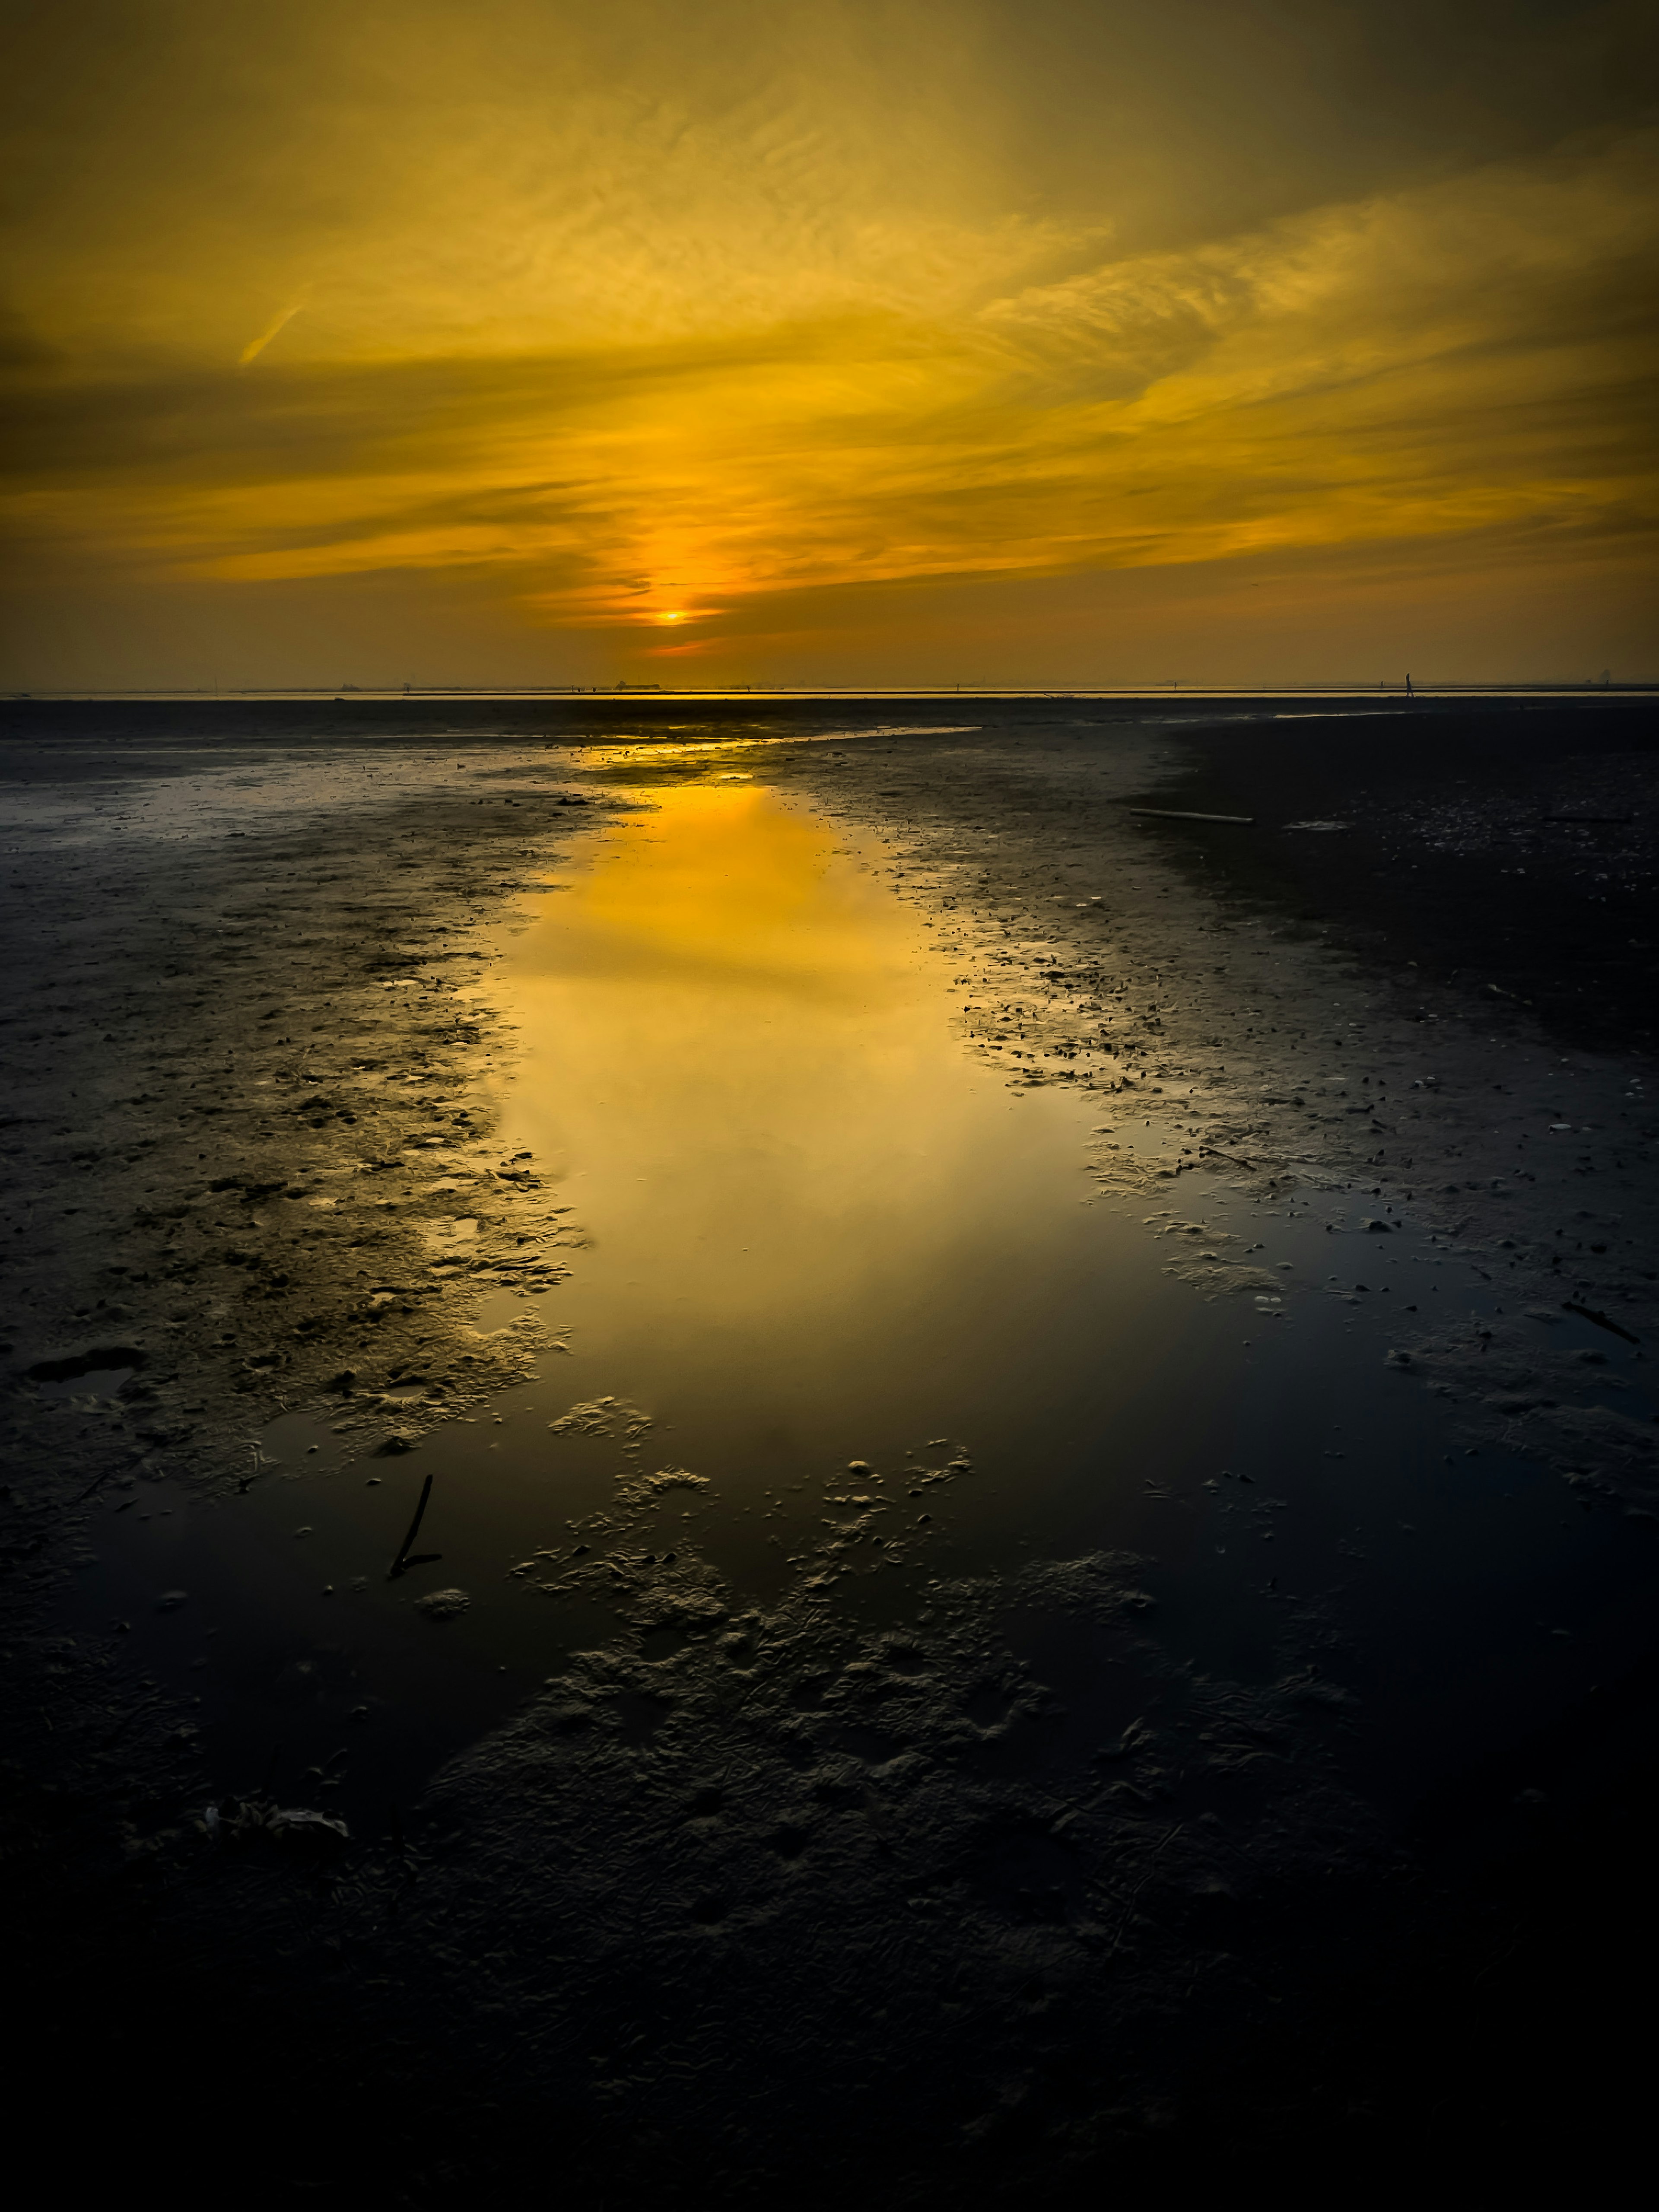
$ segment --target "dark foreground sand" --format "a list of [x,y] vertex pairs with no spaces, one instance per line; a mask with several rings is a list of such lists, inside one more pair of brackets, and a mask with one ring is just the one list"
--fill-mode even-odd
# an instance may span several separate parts
[[[547,708],[493,735],[343,726],[22,716],[10,744],[8,1365],[5,1813],[14,1999],[46,2086],[85,2103],[108,2178],[144,2168],[258,2201],[433,2203],[509,2179],[588,2203],[1073,2202],[1215,2169],[1352,2185],[1390,2158],[1504,2161],[1610,2148],[1644,2093],[1618,2000],[1654,1956],[1646,1860],[1656,1797],[1652,1659],[1488,1771],[1478,1756],[1431,1832],[1397,1833],[1353,1790],[1332,1749],[1346,1723],[1309,1631],[1266,1686],[1213,1680],[1164,1706],[1134,1561],[1094,1553],[944,1589],[927,1622],[872,1637],[795,1591],[763,1612],[699,1564],[604,1570],[624,1623],[689,1632],[666,1728],[635,1639],[586,1655],[517,1719],[452,1763],[400,1833],[311,1848],[259,1829],[214,1840],[199,1816],[212,1795],[187,1701],[136,1675],[121,1637],[52,1633],[50,1608],[109,1516],[161,1474],[231,1491],[256,1474],[247,1436],[284,1406],[325,1407],[364,1454],[408,1441],[526,1370],[541,1332],[474,1327],[484,1291],[557,1285],[563,1233],[532,1174],[494,1147],[482,1079],[510,1042],[468,987],[510,925],[510,899],[615,793],[539,743]],[[1649,1515],[1659,1502],[1651,1413],[1632,1383],[1551,1342],[1554,1315],[1581,1307],[1618,1346],[1651,1343],[1655,1280],[1650,1136],[1653,719],[1646,708],[1428,714],[1345,750],[1317,723],[1088,732],[1058,702],[976,733],[757,747],[749,765],[889,836],[895,872],[958,956],[965,1029],[1018,1079],[1093,1084],[1103,1101],[1097,1176],[1176,1210],[1194,1166],[1470,1253],[1506,1294],[1482,1328],[1399,1321],[1400,1388],[1440,1393],[1469,1439],[1524,1449],[1596,1512]],[[1008,1641],[1010,1616],[1050,1620],[1148,1692],[1095,1742],[1019,1763],[963,1717],[990,1680],[1009,1716],[1042,1717],[1048,1692]],[[432,1166],[487,1175],[477,1253],[434,1274]],[[1205,1237],[1176,1266],[1204,1297],[1256,1297],[1249,1259]],[[854,1719],[903,1742],[878,1780],[830,1743]],[[119,1398],[77,1405],[39,1386],[125,1366]],[[1256,817],[1251,830],[1134,816],[1133,803]]]

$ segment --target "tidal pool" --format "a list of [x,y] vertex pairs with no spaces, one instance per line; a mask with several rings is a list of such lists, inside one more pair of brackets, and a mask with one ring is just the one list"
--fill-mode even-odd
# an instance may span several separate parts
[[[1251,1683],[1305,1663],[1316,1618],[1323,1666],[1360,1715],[1352,1758],[1369,1791],[1403,1810],[1481,1741],[1549,1717],[1640,1642],[1649,1539],[1573,1506],[1557,1477],[1501,1454],[1465,1455],[1434,1399],[1386,1365],[1387,1312],[1354,1308],[1324,1287],[1344,1237],[1306,1195],[1271,1209],[1194,1172],[1165,1200],[1107,1199],[1087,1168],[1088,1139],[1104,1126],[1135,1141],[1121,1102],[1079,1085],[1011,1085],[964,1036],[951,960],[880,874],[880,851],[769,787],[715,770],[620,788],[637,804],[575,847],[556,883],[526,898],[526,925],[489,992],[518,1024],[519,1060],[497,1077],[501,1146],[557,1205],[562,1284],[538,1297],[491,1292],[483,1327],[533,1316],[556,1339],[533,1381],[395,1460],[342,1463],[334,1432],[307,1415],[285,1416],[264,1439],[270,1468],[241,1499],[203,1506],[157,1486],[108,1530],[73,1602],[81,1617],[127,1615],[151,1665],[200,1692],[204,1738],[228,1787],[328,1793],[354,1820],[378,1818],[583,1647],[633,1636],[592,1591],[559,1587],[563,1566],[614,1547],[635,1561],[696,1553],[760,1605],[805,1581],[873,1624],[921,1620],[943,1582],[1104,1549],[1139,1556],[1156,1635],[1178,1665]],[[1169,1273],[1168,1220],[1198,1213],[1237,1234],[1286,1285],[1283,1312],[1268,1319],[1244,1296],[1206,1297]],[[1103,1680],[1050,1621],[1006,1624],[1085,1731],[1133,1717],[1142,1687]],[[386,1572],[429,1474],[420,1566],[390,1582]],[[1377,1269],[1400,1288],[1428,1261],[1407,1225]],[[1478,1313],[1492,1291],[1452,1261],[1439,1295]],[[471,1599],[459,1618],[426,1618],[420,1598],[456,1586]],[[455,1208],[502,1202],[459,1177]]]

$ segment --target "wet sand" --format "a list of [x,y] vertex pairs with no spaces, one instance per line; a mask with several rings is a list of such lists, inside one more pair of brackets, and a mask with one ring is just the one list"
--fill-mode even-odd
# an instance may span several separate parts
[[[1101,1163],[1109,1182],[1145,1194],[1206,1160],[1238,1170],[1249,1189],[1342,1194],[1351,1218],[1407,1221],[1507,1285],[1506,1310],[1449,1333],[1401,1321],[1400,1353],[1456,1395],[1472,1434],[1516,1433],[1583,1485],[1647,1510],[1658,1479],[1649,1406],[1630,1420],[1571,1391],[1575,1358],[1650,1336],[1655,1296],[1651,1113],[1644,1094],[1651,1048],[1653,833],[1641,816],[1656,742],[1648,709],[1518,716],[1547,728],[1529,755],[1501,716],[1451,709],[1385,783],[1370,758],[1340,765],[1349,732],[1393,726],[1356,717],[1300,742],[1239,724],[1151,740],[1142,771],[1121,747],[1097,759],[1082,732],[1030,732],[1011,746],[945,751],[933,772],[887,775],[871,744],[844,763],[853,802],[893,823],[909,895],[936,903],[972,968],[963,1023],[1013,1073],[1096,1083],[1151,1123],[1152,1146]],[[1554,1352],[1570,1301],[1603,1318],[1565,1360]],[[1252,826],[1171,821],[1183,811],[1255,816]],[[1547,822],[1545,817],[1629,813],[1630,824]],[[1607,956],[1608,994],[1586,969],[1591,945]]]
[[[1385,1631],[1334,1586],[1272,1599],[1271,1665],[1194,1667],[1152,1501],[1121,1542],[1057,1527],[1023,1564],[970,1553],[969,1470],[927,1460],[915,1569],[864,1567],[890,1463],[815,1498],[820,1555],[767,1588],[710,1539],[668,1560],[645,1489],[562,1579],[628,1632],[575,1647],[386,1829],[356,1824],[349,1846],[209,1838],[198,1814],[234,1777],[149,1621],[76,1615],[73,1585],[104,1573],[118,1516],[205,1516],[276,1492],[256,1437],[303,1418],[363,1480],[386,1482],[550,1373],[580,1226],[511,1133],[509,997],[494,983],[548,873],[580,858],[573,822],[620,823],[712,767],[704,755],[548,752],[538,741],[320,730],[133,757],[103,732],[15,744],[15,1049],[8,1564],[9,1829],[50,2065],[120,2081],[130,2126],[210,2016],[228,2056],[181,2066],[247,2130],[275,2081],[296,2119],[270,2160],[273,2192],[394,2190],[402,2202],[553,2163],[579,2196],[697,2203],[857,2188],[893,2204],[1097,2191],[1103,2172],[1170,2175],[1241,2149],[1360,2160],[1504,2132],[1541,2142],[1529,2045],[1554,2006],[1603,2006],[1598,1957],[1644,1941],[1640,1908],[1607,1874],[1635,1861],[1650,1785],[1650,1222],[1639,1048],[1613,1054],[1626,1002],[1583,1004],[1537,950],[1580,901],[1644,894],[1582,885],[1572,824],[1547,927],[1509,868],[1537,866],[1535,814],[1625,810],[1650,726],[1628,708],[1579,714],[1504,782],[1485,729],[1445,720],[1381,798],[1271,728],[1105,728],[1060,703],[939,736],[756,731],[718,763],[846,827],[951,959],[957,1036],[997,1079],[1087,1104],[1091,1188],[1152,1241],[1174,1295],[1237,1335],[1294,1329],[1370,1365],[1456,1453],[1519,1468],[1527,1513],[1593,1529],[1581,1624],[1537,1623],[1562,1683],[1491,1692],[1507,1732],[1422,1765],[1401,1803],[1382,1790],[1367,1696],[1386,1699]],[[1482,860],[1481,918],[1539,933],[1473,977],[1455,888],[1406,898],[1340,852],[1441,869],[1451,829],[1499,856]],[[1255,830],[1163,823],[1131,805],[1256,814]],[[1482,786],[1479,823],[1433,785],[1463,755]],[[1619,2057],[1590,2030],[1577,2064],[1607,2095]],[[1283,1224],[1291,1283],[1250,1249],[1267,1214]],[[1177,1506],[1210,1512],[1224,1472],[1194,1469]],[[283,1800],[342,1804],[323,1761]],[[1286,832],[1317,769],[1317,817],[1354,828]],[[112,2026],[88,2038],[88,1988]]]

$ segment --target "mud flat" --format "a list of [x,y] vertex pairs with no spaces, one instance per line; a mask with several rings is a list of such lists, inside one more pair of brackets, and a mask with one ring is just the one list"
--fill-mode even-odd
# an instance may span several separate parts
[[[537,708],[460,732],[268,714],[208,730],[22,722],[11,750],[9,1153],[7,1835],[16,1966],[51,2079],[91,2078],[127,2142],[166,2104],[172,2168],[256,2197],[431,2202],[478,2182],[554,2178],[584,2203],[1067,2201],[1247,2156],[1351,2172],[1395,2155],[1557,2148],[1556,2112],[1591,2093],[1611,2116],[1634,2087],[1606,1960],[1652,1955],[1644,1844],[1654,1806],[1652,1172],[1631,980],[1589,1007],[1531,939],[1496,963],[1504,915],[1537,931],[1538,813],[1642,812],[1650,725],[1629,708],[1562,720],[1522,764],[1448,715],[1382,790],[1340,766],[1342,728],[1165,719],[1060,702],[605,729]],[[340,1753],[229,1770],[170,1635],[203,1593],[161,1589],[118,1619],[76,1596],[173,1515],[207,1533],[279,1493],[270,1437],[310,1436],[358,1499],[556,1385],[563,1307],[581,1288],[584,1212],[504,1129],[516,1039],[501,966],[544,889],[666,788],[746,777],[845,830],[944,955],[968,1062],[1000,1084],[1080,1103],[1079,1164],[1213,1367],[1240,1357],[1235,1445],[1135,1456],[1133,1504],[1073,1513],[1023,1555],[971,1449],[936,1437],[754,1497],[790,1535],[787,1570],[756,1580],[716,1480],[654,1459],[648,1413],[563,1391],[554,1429],[611,1472],[604,1509],[522,1540],[526,1601],[600,1625],[370,1822],[342,1778],[379,1756],[337,1685]],[[1617,896],[1627,939],[1650,928],[1639,840],[1613,870],[1587,866],[1569,824],[1545,936]],[[416,1583],[434,1638],[483,1636],[484,1593],[447,1589],[451,1559]],[[1446,877],[1480,850],[1481,942],[1450,889],[1379,891],[1376,866]],[[1411,1563],[1428,1544],[1490,1550],[1493,1599]],[[1459,757],[1480,780],[1479,823],[1440,787]]]
[[[1397,1356],[1455,1397],[1469,1432],[1524,1441],[1577,1485],[1647,1512],[1659,1501],[1659,1451],[1645,1400],[1624,1414],[1599,1373],[1621,1346],[1650,1345],[1658,1294],[1652,1081],[1656,985],[1654,797],[1659,743],[1650,708],[1539,708],[1238,720],[1101,746],[1086,727],[845,751],[836,768],[848,810],[886,823],[894,883],[927,908],[943,944],[961,957],[963,1031],[1017,1079],[1086,1084],[1112,1101],[1125,1126],[1098,1155],[1106,1185],[1146,1196],[1205,1164],[1234,1171],[1241,1189],[1345,1198],[1348,1226],[1422,1232],[1504,1288],[1504,1306],[1470,1328],[1435,1330],[1419,1303],[1400,1320]],[[836,782],[811,753],[799,766],[834,802]],[[1560,1350],[1575,1310],[1599,1333]],[[1336,1294],[1365,1297],[1344,1268]]]

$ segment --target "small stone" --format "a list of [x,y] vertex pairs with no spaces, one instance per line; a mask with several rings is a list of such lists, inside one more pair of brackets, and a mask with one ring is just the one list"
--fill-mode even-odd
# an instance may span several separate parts
[[429,1593],[416,1601],[415,1609],[429,1620],[441,1620],[457,1617],[469,1608],[471,1602],[470,1593],[459,1589],[447,1589]]

